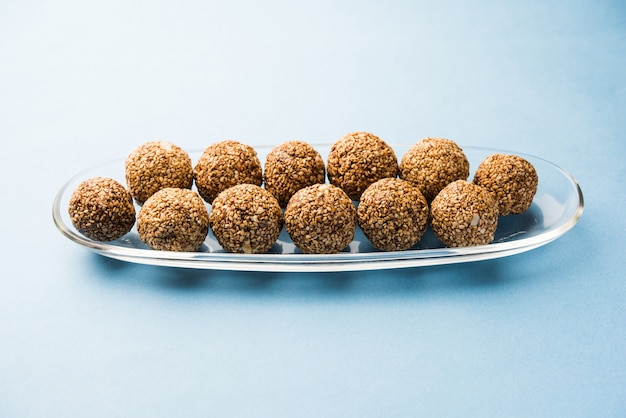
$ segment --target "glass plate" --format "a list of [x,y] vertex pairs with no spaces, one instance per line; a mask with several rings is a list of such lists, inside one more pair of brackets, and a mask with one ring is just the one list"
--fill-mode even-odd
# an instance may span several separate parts
[[[72,178],[60,189],[53,203],[53,219],[60,232],[71,240],[105,256],[129,262],[167,266],[227,270],[288,272],[368,270],[424,266],[466,262],[498,258],[524,252],[546,244],[558,238],[574,226],[582,216],[584,203],[581,189],[573,177],[567,172],[550,162],[534,156],[493,149],[467,146],[462,148],[470,162],[470,180],[481,161],[488,155],[494,153],[518,154],[531,162],[537,170],[539,181],[537,193],[529,210],[522,214],[500,217],[494,241],[487,245],[458,248],[446,248],[438,240],[429,228],[416,246],[409,250],[389,252],[375,250],[358,227],[351,245],[338,254],[324,255],[303,254],[293,243],[284,229],[278,240],[267,254],[235,254],[224,252],[211,232],[198,252],[173,252],[152,250],[140,241],[135,226],[125,237],[109,242],[95,242],[81,235],[73,226],[67,212],[70,196],[79,183],[89,178],[98,176],[111,177],[125,185],[124,159],[118,159],[81,172]],[[256,150],[262,163],[272,146],[257,146]],[[399,160],[411,145],[392,145]],[[313,145],[325,160],[331,145]],[[194,165],[202,151],[188,152]]]

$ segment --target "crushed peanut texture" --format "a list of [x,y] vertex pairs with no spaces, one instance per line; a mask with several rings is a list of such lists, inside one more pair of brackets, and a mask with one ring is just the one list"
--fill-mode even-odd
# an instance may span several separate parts
[[220,245],[227,251],[237,253],[266,253],[277,240],[283,226],[283,214],[277,200],[267,191],[258,186],[249,184],[242,184],[230,188],[220,193],[214,201],[209,219],[212,230]]
[[486,189],[465,180],[457,180],[446,186],[431,203],[431,226],[434,233],[442,243],[450,247],[457,247],[481,245],[487,244],[493,241],[498,221],[498,205],[492,194]]
[[519,214],[529,209],[537,190],[538,184],[538,175],[533,165],[521,156],[501,154],[492,154],[484,159],[477,169],[473,179],[474,183],[487,189],[494,194],[498,204],[500,215]]
[[[524,212],[530,207],[537,189],[538,177],[531,163],[519,156],[499,154],[488,155],[477,169],[472,183],[468,182],[469,164],[462,150],[453,141],[441,138],[426,138],[413,145],[403,157],[399,167],[393,150],[379,138],[367,132],[353,132],[343,137],[332,146],[329,154],[328,175],[331,184],[325,184],[325,168],[320,154],[304,141],[290,141],[275,147],[268,155],[265,164],[265,189],[261,188],[263,172],[255,150],[250,146],[234,141],[223,141],[205,148],[195,168],[183,149],[164,141],[148,142],[136,148],[126,160],[126,180],[130,191],[113,179],[100,177],[87,180],[79,185],[70,198],[68,210],[73,226],[84,236],[95,241],[110,241],[120,238],[133,228],[136,212],[133,201],[144,205],[137,218],[137,229],[142,240],[153,249],[180,251],[195,251],[199,249],[212,225],[217,239],[226,251],[255,253],[268,251],[277,239],[284,222],[292,240],[304,253],[338,253],[353,240],[357,221],[367,237],[377,249],[392,251],[410,248],[418,242],[428,222],[428,203],[430,203],[430,221],[433,231],[445,245],[454,247],[487,244],[493,240],[499,216]],[[203,199],[214,205],[210,216]],[[195,177],[199,195],[190,190]],[[360,200],[358,212],[351,200]],[[223,192],[223,200],[213,202]]]
[[143,204],[151,195],[164,188],[191,188],[193,181],[192,163],[188,154],[181,148],[171,143],[164,141],[155,141],[145,143],[135,148],[127,158],[125,164],[125,170],[126,182],[132,195],[138,204]]
[[208,203],[212,203],[219,193],[233,186],[246,183],[261,186],[263,178],[262,168],[256,152],[251,146],[232,140],[226,140],[211,145],[205,149],[194,168],[193,172],[196,186],[201,197]]
[[135,210],[130,193],[123,185],[111,178],[95,177],[84,181],[75,189],[70,198],[68,210],[72,224],[83,236],[96,241],[111,241],[121,237],[130,231],[135,222]]
[[466,180],[469,175],[469,163],[461,148],[454,141],[444,138],[424,138],[412,146],[402,157],[399,169],[401,178],[412,182],[416,184],[428,202],[431,202],[446,185],[456,180]]
[[286,207],[289,200],[297,191],[308,186],[325,182],[325,166],[321,156],[312,146],[302,141],[288,141],[272,149],[266,158],[264,170],[264,188],[275,196],[282,208]]
[[380,179],[390,177],[397,177],[398,171],[398,163],[397,158],[392,148],[380,138],[368,132],[352,132],[341,138],[332,145],[328,156],[327,167],[329,182],[345,191],[352,200],[358,201],[367,187]]
[[137,221],[137,229],[140,239],[152,249],[168,251],[197,251],[203,243],[208,233],[209,223],[208,213],[204,203],[197,193],[189,189],[171,188],[166,188],[159,191],[149,198],[140,209]]
[[343,190],[330,184],[316,184],[300,190],[293,195],[288,204],[284,214],[286,229],[294,244],[305,253],[322,254],[338,253],[353,240],[356,226],[356,210],[351,200]]
[[365,235],[376,248],[386,251],[395,251],[408,249],[418,243],[427,227],[429,212],[428,204],[419,189],[412,183],[396,178],[387,178],[380,180],[368,187],[362,195],[357,211],[358,223]]

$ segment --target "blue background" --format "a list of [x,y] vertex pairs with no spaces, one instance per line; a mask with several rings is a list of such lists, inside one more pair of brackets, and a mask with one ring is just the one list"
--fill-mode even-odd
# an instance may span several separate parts
[[[227,417],[388,416],[626,417],[626,297],[625,264],[626,7],[622,1],[395,1],[125,1],[91,2],[63,0],[0,2],[0,126],[1,152],[0,407],[1,417],[223,416]],[[542,156],[573,173],[583,189],[586,206],[582,220],[558,241],[527,253],[497,260],[439,267],[329,274],[279,274],[192,270],[135,265],[103,258],[67,240],[54,227],[50,211],[56,191],[74,174],[101,162],[126,156],[137,144],[160,138],[190,149],[201,149],[215,141],[231,138],[253,145],[280,143],[290,138],[326,144],[353,130],[367,130],[390,142],[414,142],[425,136],[444,136],[464,145],[495,147]]]

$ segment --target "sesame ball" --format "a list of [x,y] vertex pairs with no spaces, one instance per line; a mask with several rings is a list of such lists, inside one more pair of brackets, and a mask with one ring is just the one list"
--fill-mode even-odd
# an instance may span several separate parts
[[351,200],[343,190],[330,184],[316,184],[302,189],[295,193],[289,201],[284,214],[286,229],[294,244],[305,253],[320,254],[338,253],[350,243],[354,237],[356,225],[356,210]]
[[194,168],[193,172],[197,188],[200,195],[206,202],[212,203],[219,193],[233,186],[240,184],[252,184],[260,186],[263,180],[261,164],[255,151],[251,146],[232,140],[226,140],[211,145],[205,149]]
[[352,200],[359,200],[361,195],[368,186],[380,179],[390,177],[396,177],[398,172],[398,162],[393,149],[380,138],[368,132],[352,132],[342,137],[332,145],[328,158],[327,166],[329,182],[345,191]]
[[81,182],[71,195],[68,210],[72,224],[83,236],[95,241],[111,241],[121,237],[130,231],[135,222],[135,211],[131,195],[125,187],[114,179],[101,177],[96,177]]
[[265,189],[275,196],[282,208],[286,207],[289,200],[294,193],[303,188],[314,184],[325,183],[325,166],[321,156],[312,146],[302,141],[288,141],[272,149],[266,156],[264,177]]
[[203,201],[196,192],[188,189],[172,188],[165,188],[152,195],[144,204],[140,210],[137,221],[137,228],[140,239],[152,249],[167,251],[197,251],[203,243],[208,233],[209,218],[207,210]]
[[431,202],[446,185],[457,180],[466,180],[469,175],[469,163],[461,148],[452,140],[441,138],[424,138],[416,143],[403,155],[400,165],[400,178],[410,181],[416,184],[428,202]]
[[446,246],[455,247],[482,245],[490,243],[494,238],[498,220],[498,208],[497,203],[492,194],[486,189],[465,180],[457,180],[447,185],[431,203],[431,226],[434,233]]
[[164,141],[154,141],[145,143],[134,149],[126,159],[125,164],[126,181],[132,195],[138,204],[143,204],[151,195],[164,188],[191,188],[193,180],[192,165],[189,155],[181,148],[171,143]]
[[395,251],[409,249],[420,240],[427,227],[429,212],[428,204],[419,189],[412,183],[396,178],[386,178],[378,181],[368,187],[362,195],[357,211],[357,217],[358,223],[365,235],[376,248],[387,251]]
[[517,155],[493,154],[484,159],[478,167],[473,180],[475,184],[484,187],[493,193],[498,203],[500,216],[524,213],[531,205],[538,186],[538,175],[533,165],[525,159]]
[[283,226],[283,215],[277,200],[267,191],[258,186],[250,184],[240,184],[227,189],[219,194],[213,202],[212,211],[209,218],[212,230],[220,245],[227,251],[237,253],[266,253],[277,240]]

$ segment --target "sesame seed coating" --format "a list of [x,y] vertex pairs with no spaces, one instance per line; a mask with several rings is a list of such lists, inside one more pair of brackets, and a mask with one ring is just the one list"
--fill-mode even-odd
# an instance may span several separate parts
[[461,148],[452,140],[441,138],[424,138],[412,146],[402,157],[399,170],[401,178],[412,182],[416,184],[428,202],[431,202],[446,185],[456,180],[466,180],[469,175],[469,163]]
[[181,148],[171,143],[164,141],[151,141],[143,144],[134,149],[127,158],[125,162],[125,169],[126,181],[132,195],[138,204],[143,204],[151,195],[164,188],[191,188],[193,181],[192,164],[189,155]]
[[135,210],[130,193],[123,185],[111,178],[97,177],[82,181],[71,195],[68,210],[72,224],[83,236],[96,241],[111,241],[121,237],[130,231],[135,222]]
[[214,201],[209,219],[212,230],[220,245],[227,251],[237,253],[266,253],[277,240],[283,226],[283,215],[277,200],[267,191],[258,186],[250,184],[240,184],[227,189],[219,194]]
[[357,217],[358,223],[365,235],[376,248],[386,251],[395,251],[409,249],[420,240],[427,227],[429,212],[428,204],[419,189],[412,183],[396,178],[386,178],[378,181],[368,187],[362,195],[357,211]]
[[431,226],[433,231],[442,243],[450,247],[457,247],[481,245],[487,244],[493,241],[498,221],[498,208],[497,203],[490,191],[465,180],[457,180],[447,185],[431,203]]
[[294,244],[305,253],[320,254],[338,253],[353,240],[356,226],[356,210],[351,200],[343,190],[330,184],[316,184],[302,189],[295,193],[289,201],[284,214],[286,229]]
[[303,188],[314,184],[325,183],[325,166],[321,156],[312,146],[302,141],[288,141],[272,149],[266,156],[264,177],[265,189],[275,196],[282,208],[286,207],[289,200],[294,193]]
[[194,168],[193,174],[200,195],[207,203],[212,203],[219,193],[235,185],[248,183],[260,186],[263,180],[261,164],[255,151],[251,146],[232,140],[226,140],[208,146],[203,152]]
[[501,154],[492,154],[484,159],[478,167],[473,180],[475,184],[484,187],[493,193],[497,201],[501,216],[524,213],[530,207],[538,187],[538,175],[533,165],[521,156]]
[[359,200],[361,195],[368,186],[380,179],[390,177],[397,177],[398,171],[398,163],[397,158],[392,148],[380,138],[368,132],[353,132],[344,136],[334,143],[330,150],[327,163],[328,177],[330,183],[344,190],[352,200]]
[[199,249],[207,236],[209,222],[207,210],[203,201],[196,192],[188,189],[174,188],[165,188],[152,195],[144,204],[140,210],[137,221],[137,228],[140,239],[152,249],[167,251],[195,251]]

